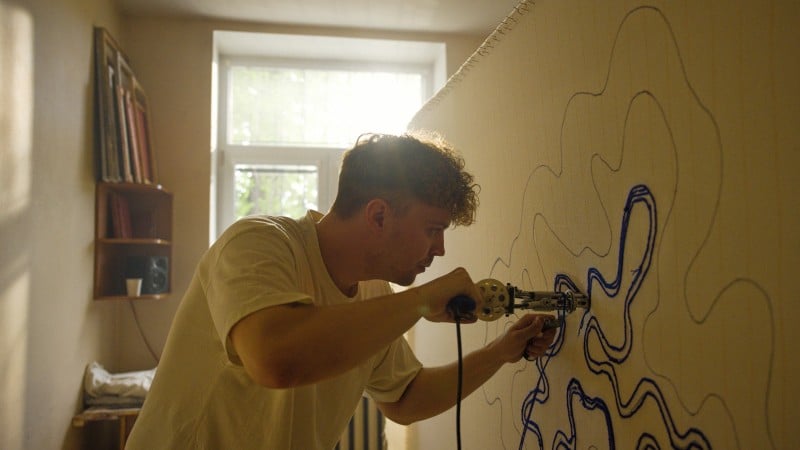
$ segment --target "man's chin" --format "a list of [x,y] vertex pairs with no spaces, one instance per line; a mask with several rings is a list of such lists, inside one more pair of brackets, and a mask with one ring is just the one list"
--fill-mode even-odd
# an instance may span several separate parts
[[392,283],[402,286],[407,287],[413,284],[416,278],[416,274],[410,274],[398,279],[392,280]]

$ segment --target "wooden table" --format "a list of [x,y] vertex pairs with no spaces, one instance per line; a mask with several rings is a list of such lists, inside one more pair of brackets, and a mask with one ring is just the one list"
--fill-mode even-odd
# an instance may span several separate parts
[[134,422],[140,411],[139,407],[129,408],[115,408],[91,407],[74,416],[72,420],[72,425],[76,427],[83,427],[87,421],[106,421],[119,420],[119,449],[124,450],[126,441]]

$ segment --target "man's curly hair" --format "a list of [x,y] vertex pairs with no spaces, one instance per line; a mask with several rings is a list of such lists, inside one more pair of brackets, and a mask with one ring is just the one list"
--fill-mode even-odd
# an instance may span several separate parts
[[462,225],[467,226],[474,222],[477,208],[479,187],[473,180],[473,176],[464,170],[464,161],[446,141],[436,134],[415,132],[401,135],[369,134],[360,136],[354,147],[344,153],[339,178],[338,194],[332,208],[333,212],[343,218],[349,218],[372,199],[381,198],[402,211],[412,198],[434,207],[442,208],[450,212],[451,222],[454,226]]

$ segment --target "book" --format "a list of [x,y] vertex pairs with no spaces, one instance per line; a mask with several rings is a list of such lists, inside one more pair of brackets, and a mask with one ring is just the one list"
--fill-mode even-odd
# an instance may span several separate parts
[[126,127],[126,122],[125,93],[124,89],[120,86],[116,84],[115,91],[115,104],[116,110],[115,119],[115,131],[118,137],[120,144],[119,158],[122,162],[121,167],[122,180],[126,182],[134,182],[133,166],[131,164],[130,153],[131,155],[130,144]]
[[143,162],[148,181],[157,185],[157,170],[155,157],[150,128],[148,105],[146,94],[139,84],[135,81],[133,94],[134,104],[137,114],[137,124],[140,135],[139,142],[143,151]]
[[132,238],[132,226],[130,210],[127,198],[114,192],[109,194],[109,201],[110,215],[112,223],[112,236],[115,238]]
[[114,80],[116,76],[116,60],[118,51],[116,44],[109,34],[102,28],[96,27],[94,31],[95,59],[95,89],[96,103],[95,124],[97,153],[99,157],[98,166],[98,176],[102,181],[116,182],[121,181],[119,166],[120,162],[118,158],[119,144],[116,133],[115,128]]
[[125,113],[125,121],[124,126],[127,133],[131,160],[134,174],[133,178],[136,183],[140,183],[144,182],[144,176],[141,159],[141,149],[137,138],[136,123],[136,114],[134,109],[130,91],[124,91]]
[[144,93],[136,79],[134,78],[134,83],[132,96],[133,110],[137,147],[139,151],[139,157],[142,170],[143,182],[152,184],[155,180],[152,169],[152,155],[146,126],[147,114]]

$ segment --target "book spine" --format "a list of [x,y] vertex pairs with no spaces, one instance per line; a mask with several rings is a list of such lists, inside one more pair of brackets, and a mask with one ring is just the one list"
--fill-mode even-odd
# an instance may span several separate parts
[[130,91],[125,91],[124,95],[126,118],[125,127],[127,132],[132,163],[134,175],[133,178],[135,182],[140,183],[144,181],[143,177],[142,166],[140,159],[140,148],[137,137],[135,122],[135,113]]

